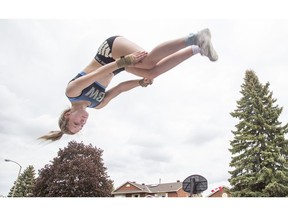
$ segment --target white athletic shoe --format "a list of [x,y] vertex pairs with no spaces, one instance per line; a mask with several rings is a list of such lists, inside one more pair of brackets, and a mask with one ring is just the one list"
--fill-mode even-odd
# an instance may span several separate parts
[[211,40],[211,34],[209,29],[204,29],[200,31],[196,34],[196,43],[201,49],[201,55],[207,56],[210,60],[211,61],[217,61],[218,59],[218,55],[213,47]]

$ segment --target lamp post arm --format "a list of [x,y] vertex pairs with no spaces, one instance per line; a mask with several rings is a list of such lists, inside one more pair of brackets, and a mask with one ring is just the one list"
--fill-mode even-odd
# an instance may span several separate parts
[[15,163],[20,167],[16,181],[14,187],[12,194],[12,197],[14,197],[14,196],[18,182],[19,177],[21,172],[22,166],[18,163],[15,161],[9,159],[5,159],[5,162],[11,162]]

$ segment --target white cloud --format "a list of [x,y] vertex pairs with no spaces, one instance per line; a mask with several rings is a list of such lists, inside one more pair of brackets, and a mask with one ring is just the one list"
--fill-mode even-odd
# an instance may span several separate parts
[[[59,149],[65,147],[69,141],[73,139],[90,143],[104,150],[103,156],[108,172],[117,187],[128,180],[149,184],[157,183],[161,177],[162,182],[181,180],[192,174],[200,174],[208,179],[209,188],[227,184],[230,157],[229,144],[236,121],[228,114],[236,108],[236,100],[240,99],[239,93],[246,69],[254,69],[262,83],[271,82],[270,88],[278,100],[279,106],[284,106],[288,103],[286,95],[287,88],[285,84],[287,68],[287,42],[288,26],[286,21],[270,20],[190,20],[159,20],[147,21],[143,20],[133,27],[121,26],[114,20],[106,21],[98,20],[1,20],[0,51],[1,62],[0,83],[0,133],[1,144],[0,165],[0,194],[7,194],[17,175],[17,167],[4,162],[4,158],[15,160],[25,166],[34,165],[37,171],[55,157]],[[51,130],[57,129],[57,120],[59,115],[69,104],[64,94],[65,86],[93,57],[100,43],[108,36],[118,34],[126,36],[149,50],[162,41],[182,36],[206,27],[211,29],[214,44],[220,57],[218,62],[213,63],[199,55],[192,58],[155,80],[153,85],[146,88],[139,88],[121,95],[102,110],[89,110],[90,115],[88,123],[81,133],[75,136],[64,136],[62,140],[49,144],[39,143],[36,138]],[[116,76],[111,85],[134,77],[124,72]],[[287,122],[287,109],[283,108],[283,121]]]

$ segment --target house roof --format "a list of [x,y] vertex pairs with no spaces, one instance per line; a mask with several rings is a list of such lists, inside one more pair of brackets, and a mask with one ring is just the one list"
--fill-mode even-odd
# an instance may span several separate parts
[[[129,181],[123,184],[112,192],[112,194],[116,194],[139,193],[160,193],[175,192],[182,188],[182,182],[179,181],[170,183],[156,184],[152,184],[148,185],[144,184],[139,184],[135,182],[131,182]],[[132,185],[137,189],[133,190],[121,190],[121,188],[128,184]]]
[[148,186],[151,191],[155,193],[158,192],[173,192],[177,191],[182,188],[182,182],[175,182],[171,183],[167,183],[155,185],[150,185]]
[[229,188],[225,186],[220,186],[218,187],[214,188],[216,189],[211,190],[211,193],[206,196],[209,197],[210,197],[218,192],[224,190],[222,189],[226,190],[224,189],[229,190]]

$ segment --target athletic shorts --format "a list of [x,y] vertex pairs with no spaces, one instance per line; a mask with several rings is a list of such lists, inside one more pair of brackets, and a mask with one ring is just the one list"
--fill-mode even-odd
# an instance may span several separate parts
[[[115,60],[112,56],[112,50],[114,41],[118,36],[112,36],[103,42],[98,49],[97,53],[94,58],[95,58],[96,61],[102,65],[104,65],[115,61]],[[120,68],[114,71],[113,72],[114,76],[115,75],[124,70],[125,70],[124,66],[123,68]]]

